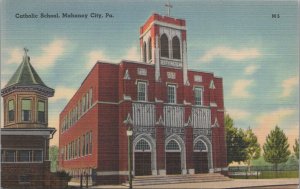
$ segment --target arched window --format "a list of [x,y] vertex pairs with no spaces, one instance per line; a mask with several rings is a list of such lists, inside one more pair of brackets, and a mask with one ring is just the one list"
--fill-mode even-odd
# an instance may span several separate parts
[[169,50],[168,39],[166,35],[167,34],[163,34],[160,39],[161,56],[162,57],[170,58],[169,57]]
[[151,38],[150,36],[148,43],[148,60],[149,62],[152,58],[152,45],[151,42],[152,44]]
[[203,152],[207,152],[208,151],[207,148],[206,144],[201,140],[199,140],[194,146],[194,151]]
[[146,51],[147,53],[146,48],[146,42],[144,42],[143,45],[143,62],[146,62]]
[[181,58],[180,51],[180,42],[177,36],[173,37],[172,41],[173,55],[173,59],[179,59]]
[[151,149],[149,143],[144,139],[142,139],[136,144],[135,149],[137,151],[150,151]]
[[166,148],[166,150],[175,151],[180,151],[180,148],[178,143],[174,140],[170,140],[167,145]]

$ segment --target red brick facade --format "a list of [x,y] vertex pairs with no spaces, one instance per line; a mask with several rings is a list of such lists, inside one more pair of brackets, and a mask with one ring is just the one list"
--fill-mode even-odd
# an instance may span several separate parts
[[[122,183],[127,179],[128,171],[128,141],[126,133],[128,128],[124,121],[131,120],[133,131],[132,152],[133,166],[133,173],[137,175],[149,174],[156,175],[174,174],[178,173],[185,174],[192,174],[204,172],[218,172],[227,167],[224,125],[223,81],[211,73],[191,70],[187,70],[186,53],[186,38],[185,21],[153,14],[141,29],[141,56],[146,62],[138,62],[123,60],[118,64],[103,62],[97,62],[60,115],[59,145],[60,151],[60,158],[59,162],[60,168],[66,170],[75,175],[87,172],[93,175],[96,183],[101,184],[111,184]],[[158,38],[165,34],[170,38],[167,51],[170,57],[161,57],[164,45]],[[180,164],[177,170],[170,167],[171,163]],[[176,50],[175,38],[179,39],[179,51]],[[91,151],[80,153],[91,145]],[[143,164],[150,167],[144,171]],[[91,136],[84,133],[92,132]],[[171,32],[165,27],[171,27]],[[146,157],[141,159],[136,157]]]

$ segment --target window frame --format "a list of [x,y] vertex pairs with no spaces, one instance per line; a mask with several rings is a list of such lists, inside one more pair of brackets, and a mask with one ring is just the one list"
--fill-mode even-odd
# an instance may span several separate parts
[[[200,86],[195,86],[194,89],[194,101],[196,106],[203,106],[203,96],[204,88]],[[196,95],[199,90],[200,92],[200,104],[198,103],[199,101],[197,100],[197,96]]]
[[[148,100],[148,93],[147,95],[148,91],[147,88],[148,85],[146,81],[142,81],[141,80],[137,81],[137,101],[147,102]],[[141,99],[140,93],[142,93],[142,91],[140,91],[140,85],[144,85],[144,90],[145,88],[144,93],[144,100]]]
[[[177,102],[177,90],[176,92],[177,87],[176,84],[167,84],[167,103],[172,104],[176,104]],[[168,92],[170,92],[169,88],[173,88],[174,90],[172,91],[174,91],[173,95]],[[171,94],[173,97],[173,101],[171,101]]]
[[[168,37],[165,33],[161,35],[160,38],[160,56],[163,58],[170,58],[169,45],[169,39]],[[163,41],[167,43],[165,44],[162,43],[162,38],[165,37],[166,39],[166,41]],[[166,48],[166,49],[163,48],[167,47]]]
[[[17,163],[15,164],[24,163],[43,163],[44,157],[43,149],[39,148],[26,148],[22,149],[18,148],[2,148],[1,151],[1,163]],[[29,151],[29,155],[28,159],[30,160],[22,161],[20,159],[20,151]],[[7,161],[7,151],[9,151],[13,152],[13,161]],[[37,161],[33,158],[35,158],[35,151],[40,151],[41,153],[41,157],[40,161]]]
[[[38,100],[37,105],[37,118],[38,122],[42,123],[46,123],[46,102],[42,100]],[[41,112],[43,111],[39,111],[40,102],[41,103],[45,104],[44,105],[43,118],[43,120],[40,120],[40,112]]]
[[[8,107],[8,116],[7,114],[8,118],[8,123],[15,122],[15,111],[16,113],[15,108],[16,110],[15,105],[15,99],[8,99],[8,103],[7,101]],[[13,104],[12,107],[13,105],[13,109],[11,110],[10,109],[10,102],[14,103]],[[10,117],[11,119],[11,112],[12,110],[13,115],[12,113],[13,118],[11,121]]]
[[[22,98],[21,101],[21,121],[26,122],[31,122],[32,120],[32,104],[33,100],[30,98]],[[30,101],[30,110],[24,110],[23,107],[23,101]],[[25,120],[25,116],[24,114],[25,112],[23,111],[29,111],[28,114],[28,120]]]
[[[181,60],[181,46],[179,37],[175,36],[172,38],[172,58],[177,60]],[[174,44],[176,42],[178,42],[178,46]]]

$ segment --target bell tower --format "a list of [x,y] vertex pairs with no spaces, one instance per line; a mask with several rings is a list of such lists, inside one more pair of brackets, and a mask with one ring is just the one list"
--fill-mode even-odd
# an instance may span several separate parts
[[28,49],[24,48],[25,53],[24,54],[22,62],[6,85],[1,91],[1,96],[3,97],[4,111],[4,128],[48,128],[48,98],[54,96],[54,89],[50,88],[46,86],[33,67],[30,62],[30,57],[27,55]]
[[155,79],[157,82],[160,81],[160,67],[162,66],[182,69],[183,73],[183,80],[185,85],[189,85],[187,74],[187,56],[186,33],[186,25],[185,20],[173,18],[169,16],[164,16],[154,13],[145,23],[144,25],[140,27],[140,51],[143,62],[155,65]]

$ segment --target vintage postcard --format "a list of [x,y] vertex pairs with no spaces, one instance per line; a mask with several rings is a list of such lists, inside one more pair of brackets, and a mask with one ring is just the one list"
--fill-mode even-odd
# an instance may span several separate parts
[[43,1],[31,0],[0,0],[1,16],[1,188],[176,188],[298,188],[299,163],[299,6],[296,0],[281,1],[277,0],[190,0],[186,1],[174,0],[112,0],[47,0]]

